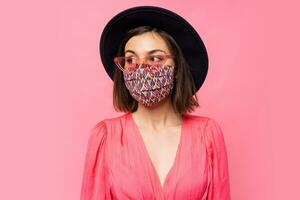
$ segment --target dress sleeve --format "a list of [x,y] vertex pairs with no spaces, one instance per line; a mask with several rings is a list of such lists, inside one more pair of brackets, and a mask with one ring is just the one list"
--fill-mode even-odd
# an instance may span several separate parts
[[108,184],[106,178],[106,172],[104,166],[104,147],[107,135],[107,131],[104,119],[92,127],[87,144],[82,180],[80,200],[106,200],[110,199],[109,193],[109,189]]
[[208,200],[231,200],[230,188],[229,175],[228,162],[226,146],[222,130],[221,130],[220,126],[216,120],[209,118],[205,129],[207,141],[207,146],[210,157],[211,167],[211,183],[209,187],[208,196]]

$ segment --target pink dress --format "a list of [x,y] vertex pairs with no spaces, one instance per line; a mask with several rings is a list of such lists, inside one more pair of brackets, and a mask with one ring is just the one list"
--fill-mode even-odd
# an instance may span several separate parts
[[159,177],[151,160],[137,125],[134,120],[130,112],[117,117],[102,120],[93,127],[89,138],[85,160],[81,191],[81,200],[180,200],[230,200],[230,189],[226,147],[222,131],[218,123],[213,119],[208,117],[186,114],[183,119],[180,138],[180,142],[178,146],[176,156],[172,166],[167,175],[163,184],[160,183]]

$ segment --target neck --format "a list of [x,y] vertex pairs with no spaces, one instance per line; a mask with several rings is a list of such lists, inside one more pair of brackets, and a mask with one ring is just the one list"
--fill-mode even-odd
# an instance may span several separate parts
[[155,129],[159,129],[168,127],[172,126],[176,126],[180,124],[182,120],[182,116],[174,111],[174,110],[171,103],[171,97],[169,96],[157,104],[154,105],[150,107],[145,106],[139,103],[138,108],[136,112],[135,111],[133,115],[136,119],[137,123],[141,126],[149,127]]

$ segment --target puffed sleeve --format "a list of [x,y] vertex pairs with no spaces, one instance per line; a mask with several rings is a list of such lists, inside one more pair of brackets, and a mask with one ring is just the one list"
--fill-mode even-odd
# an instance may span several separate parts
[[107,135],[107,131],[104,119],[92,127],[87,144],[83,174],[82,179],[81,191],[80,200],[106,200],[110,199],[108,186],[104,162],[105,154],[105,143]]
[[210,157],[211,169],[211,183],[209,187],[208,196],[208,200],[231,200],[230,188],[229,175],[228,162],[226,146],[224,138],[223,133],[217,121],[211,118],[209,118],[207,122],[205,132],[206,130],[207,146]]

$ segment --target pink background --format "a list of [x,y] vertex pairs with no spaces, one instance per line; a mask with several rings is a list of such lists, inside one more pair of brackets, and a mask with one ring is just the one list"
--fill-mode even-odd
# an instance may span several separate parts
[[37,1],[1,2],[0,18],[1,30],[0,89],[1,93],[0,104],[1,135],[0,154],[1,159],[0,172],[0,199],[61,200],[70,200],[79,199],[84,157],[90,128],[99,120],[124,114],[115,112],[112,105],[112,82],[106,74],[101,64],[98,49],[100,34],[108,20],[122,9],[138,5],[156,5],[168,8],[185,17],[199,32],[207,47],[210,61],[209,71],[206,81],[198,93],[201,107],[194,113],[215,118],[222,127],[228,151],[232,200],[264,200],[299,199],[299,145],[299,66],[299,5],[294,1],[231,0],[187,1],[112,1]]

